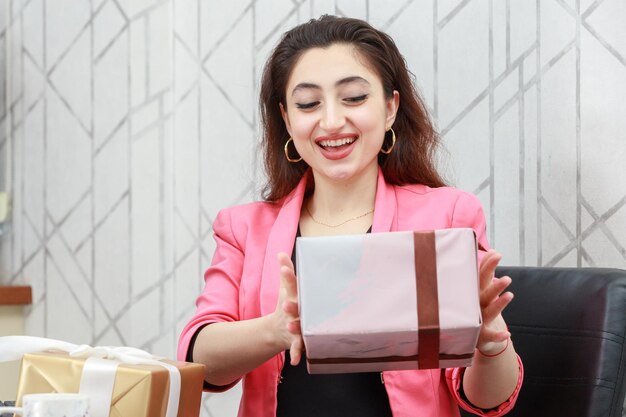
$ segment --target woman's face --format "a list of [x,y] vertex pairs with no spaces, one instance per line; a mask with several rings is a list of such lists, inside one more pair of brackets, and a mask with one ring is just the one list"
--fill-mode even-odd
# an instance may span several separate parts
[[329,47],[310,49],[301,56],[294,68],[287,84],[286,97],[286,108],[281,105],[283,117],[298,153],[313,170],[316,180],[321,176],[330,181],[343,182],[377,169],[377,156],[381,148],[386,130],[393,125],[400,94],[394,91],[393,97],[386,100],[380,78],[364,64],[364,60],[352,46],[345,44],[334,44]]

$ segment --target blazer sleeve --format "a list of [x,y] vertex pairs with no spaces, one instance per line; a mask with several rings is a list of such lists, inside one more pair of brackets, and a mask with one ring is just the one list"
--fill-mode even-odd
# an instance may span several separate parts
[[[486,235],[486,223],[484,213],[480,202],[477,197],[472,194],[462,192],[456,202],[453,214],[451,227],[471,227],[475,232],[479,246],[478,255],[478,261],[481,262],[486,252],[490,247]],[[502,416],[509,412],[513,407],[516,401],[520,391],[523,379],[523,366],[520,356],[517,357],[520,371],[516,387],[510,397],[504,402],[497,407],[489,410],[484,410],[476,407],[467,401],[461,393],[461,385],[465,368],[451,368],[445,370],[446,381],[454,399],[461,408],[474,414],[482,416],[497,417]]]
[[476,234],[477,242],[479,245],[479,262],[481,261],[485,251],[490,248],[486,233],[486,223],[482,205],[476,196],[466,192],[461,192],[458,197],[455,204],[452,217],[451,228],[472,228]]
[[[194,315],[183,329],[179,340],[177,358],[181,361],[185,361],[192,340],[201,327],[216,322],[230,322],[239,320],[239,291],[243,267],[244,253],[232,230],[230,211],[226,209],[219,212],[213,224],[214,238],[216,242],[216,247],[211,265],[204,274],[205,285],[202,292],[196,301],[196,310]],[[215,387],[215,390],[225,390],[234,384],[223,387]]]

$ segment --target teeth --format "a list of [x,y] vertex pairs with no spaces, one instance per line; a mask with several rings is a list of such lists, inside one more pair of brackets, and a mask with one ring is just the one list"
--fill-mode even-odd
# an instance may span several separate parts
[[353,137],[351,138],[347,138],[336,140],[328,140],[322,141],[321,140],[320,145],[324,147],[336,147],[352,143],[357,139]]

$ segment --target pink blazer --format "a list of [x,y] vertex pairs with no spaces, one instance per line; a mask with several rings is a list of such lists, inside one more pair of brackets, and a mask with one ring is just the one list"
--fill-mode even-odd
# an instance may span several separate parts
[[[275,255],[281,251],[290,254],[293,250],[306,183],[305,178],[291,193],[278,203],[257,202],[221,210],[212,224],[217,245],[211,265],[205,273],[205,288],[196,301],[197,311],[183,330],[179,341],[178,360],[185,360],[191,339],[200,327],[209,323],[250,319],[269,314],[275,310],[279,285],[278,263]],[[450,187],[432,188],[421,185],[396,186],[387,184],[379,171],[372,232],[439,229],[457,227],[470,227],[474,229],[482,247],[489,248],[485,233],[486,227],[482,208],[477,198],[471,194]],[[459,417],[458,405],[479,415],[500,416],[512,409],[519,392],[524,371],[520,361],[520,377],[514,394],[496,409],[484,412],[463,401],[457,393],[464,368],[437,370],[391,371],[382,373],[394,417],[422,415],[445,417]],[[275,416],[277,385],[284,362],[284,352],[277,355],[243,377],[243,392],[238,417]]]

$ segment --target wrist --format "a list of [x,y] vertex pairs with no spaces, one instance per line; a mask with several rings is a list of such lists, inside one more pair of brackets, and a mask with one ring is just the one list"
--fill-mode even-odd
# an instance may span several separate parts
[[273,351],[280,352],[286,350],[285,345],[289,341],[285,340],[283,327],[285,323],[280,319],[280,315],[274,312],[260,318],[262,321],[262,330],[264,337],[262,342]]
[[496,357],[504,353],[509,347],[510,341],[510,336],[505,341],[498,344],[487,350],[482,350],[477,347],[476,349],[480,355],[487,358],[491,358]]

